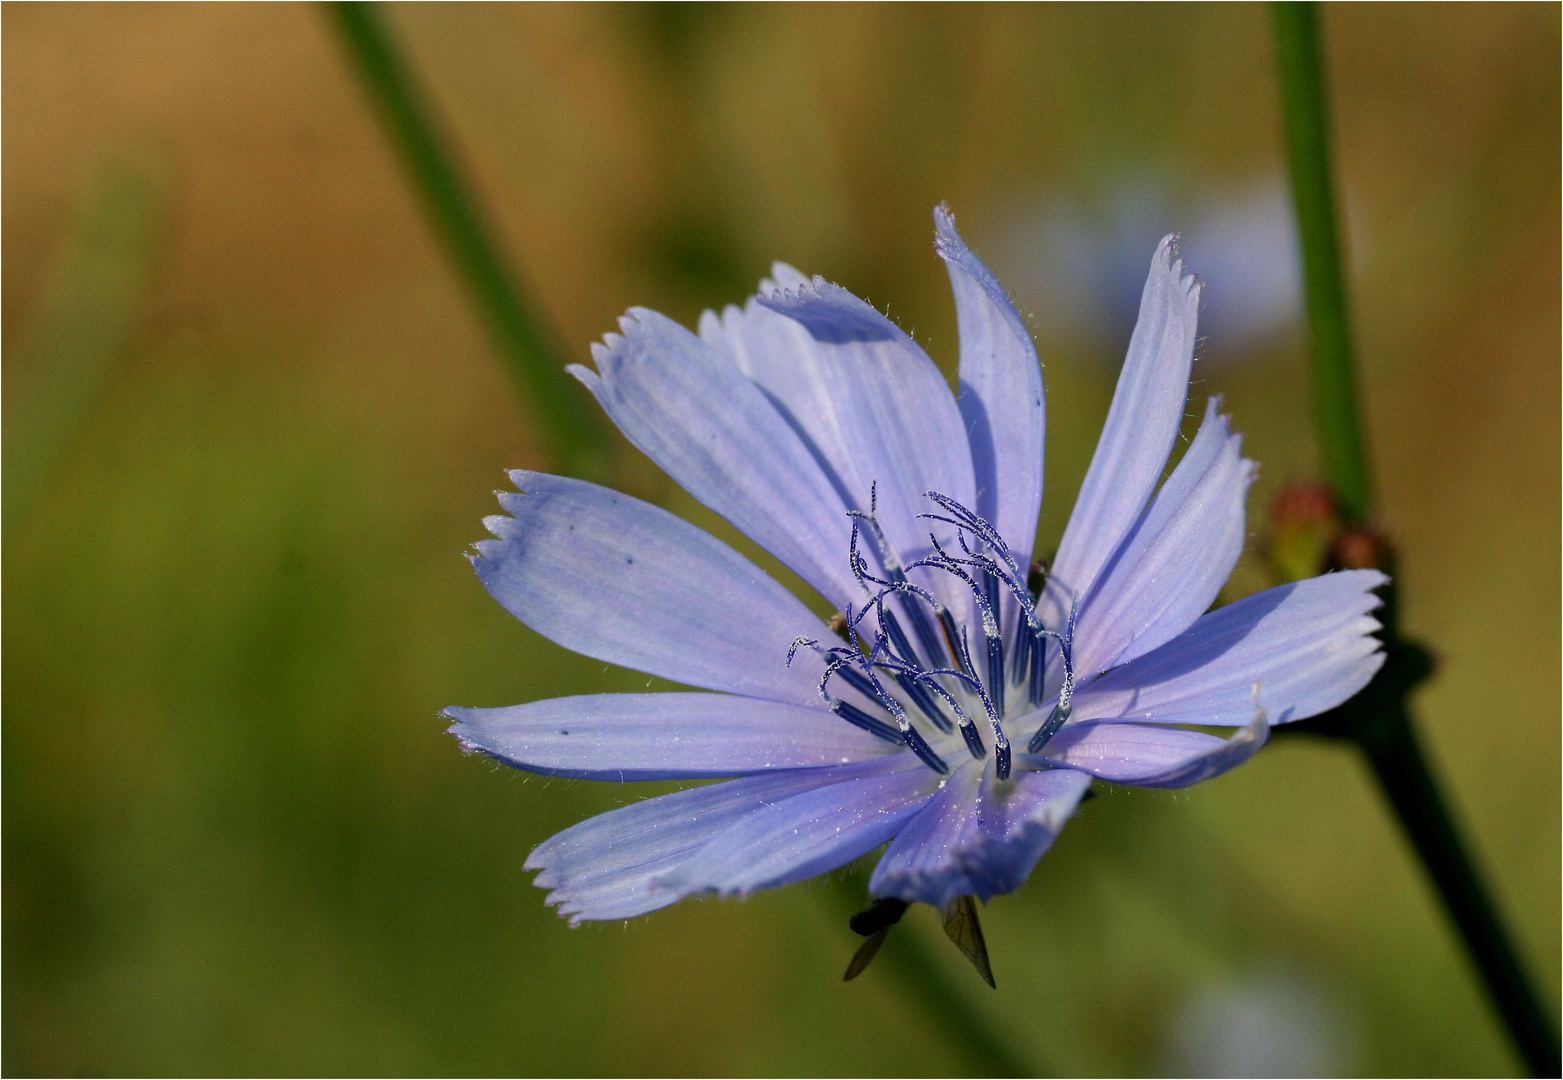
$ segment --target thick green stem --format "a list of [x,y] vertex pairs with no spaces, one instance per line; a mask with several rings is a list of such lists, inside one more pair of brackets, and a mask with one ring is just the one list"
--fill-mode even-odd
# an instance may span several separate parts
[[1529,1068],[1538,1076],[1558,1076],[1560,1064],[1557,1038],[1520,961],[1504,931],[1503,922],[1469,856],[1445,804],[1404,706],[1381,712],[1359,739],[1389,800],[1432,877],[1437,883],[1451,916],[1480,967],[1485,984]]
[[433,108],[421,94],[383,21],[377,4],[368,2],[330,2],[325,5],[356,71],[405,164],[435,228],[477,308],[502,359],[521,392],[528,413],[540,422],[548,449],[560,470],[593,470],[604,446],[596,414],[588,408],[583,391],[569,379],[536,304],[531,302],[518,275],[504,260],[483,212],[452,151],[441,136]]
[[1292,189],[1303,262],[1309,342],[1310,381],[1322,472],[1352,524],[1360,522],[1369,510],[1370,486],[1359,419],[1342,258],[1332,180],[1328,120],[1314,4],[1303,2],[1285,2],[1272,4],[1276,49]]
[[[1423,751],[1406,704],[1411,689],[1432,670],[1427,652],[1399,637],[1395,589],[1390,589],[1381,613],[1388,660],[1370,686],[1340,708],[1296,726],[1300,729],[1351,740],[1363,749],[1385,794],[1441,896],[1518,1051],[1537,1076],[1559,1076],[1559,1039],[1462,837]],[[1370,491],[1357,409],[1346,296],[1334,203],[1326,105],[1315,3],[1275,2],[1272,6],[1277,62],[1305,282],[1310,344],[1310,369],[1317,433],[1324,475],[1351,524],[1360,524],[1370,513]]]

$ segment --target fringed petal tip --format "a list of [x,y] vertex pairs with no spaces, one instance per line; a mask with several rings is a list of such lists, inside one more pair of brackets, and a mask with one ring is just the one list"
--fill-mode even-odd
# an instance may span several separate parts
[[652,309],[637,306],[628,308],[617,320],[619,332],[606,332],[600,341],[591,343],[589,349],[597,371],[580,364],[565,365],[567,372],[595,391],[603,377],[610,377],[616,367],[631,358],[625,354],[647,349],[656,350],[661,344],[657,336],[669,333],[687,332],[673,320]]
[[813,281],[813,276],[805,274],[787,263],[778,260],[773,262],[771,269],[771,278],[761,280],[759,291],[762,293],[796,289]]
[[760,305],[794,320],[808,330],[816,340],[829,344],[899,340],[910,342],[910,338],[885,315],[844,288],[816,275],[812,281],[757,298]]
[[471,723],[472,716],[477,710],[464,707],[452,706],[441,710],[438,717],[450,721],[444,732],[457,740],[459,750],[466,756],[481,756],[505,764],[509,764],[481,742],[476,736]]
[[1198,303],[1204,284],[1186,263],[1179,250],[1182,233],[1174,232],[1166,235],[1160,242],[1153,257],[1151,267],[1151,278],[1162,277],[1166,285],[1182,295],[1185,301]]
[[933,211],[936,230],[935,237],[935,251],[942,257],[948,259],[955,253],[966,249],[956,227],[954,216],[947,203],[941,201]]
[[[936,228],[935,251],[954,270],[963,271],[989,298],[995,306],[995,314],[1007,324],[1020,343],[1023,354],[1020,358],[1021,363],[1036,363],[1028,331],[1008,293],[987,266],[964,241],[955,227],[954,217],[946,204],[942,203],[934,211]],[[963,341],[963,363],[966,346]]]

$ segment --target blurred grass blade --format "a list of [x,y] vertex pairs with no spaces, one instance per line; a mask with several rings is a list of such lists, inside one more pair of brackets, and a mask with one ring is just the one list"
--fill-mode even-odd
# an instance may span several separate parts
[[1292,191],[1303,262],[1309,342],[1310,381],[1322,472],[1352,524],[1362,521],[1370,510],[1370,486],[1359,416],[1342,255],[1332,179],[1328,120],[1314,4],[1306,2],[1279,2],[1271,5]]
[[548,450],[560,471],[592,473],[600,468],[605,446],[596,415],[588,406],[584,393],[564,371],[564,352],[556,348],[535,300],[503,257],[496,236],[456,158],[442,134],[432,105],[420,92],[383,19],[379,4],[368,2],[330,2],[324,5],[366,90],[405,166],[503,361],[520,391],[527,411],[541,426]]
[[24,515],[50,467],[81,424],[103,380],[131,333],[152,273],[166,207],[166,185],[162,169],[148,155],[120,151],[103,159],[80,191],[68,231],[47,272],[32,329],[21,346],[17,392],[7,395],[4,455],[4,510],[7,529]]

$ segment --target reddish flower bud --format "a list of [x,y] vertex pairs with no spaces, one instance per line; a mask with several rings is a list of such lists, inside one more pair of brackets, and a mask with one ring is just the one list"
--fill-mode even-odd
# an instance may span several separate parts
[[1345,528],[1337,503],[1327,487],[1317,481],[1293,481],[1283,487],[1272,504],[1270,516],[1270,535],[1265,550],[1272,567],[1285,582],[1299,580],[1319,574],[1327,564],[1333,544]]
[[1336,538],[1328,553],[1327,565],[1330,570],[1345,569],[1349,570],[1366,569],[1390,570],[1394,559],[1393,548],[1383,534],[1370,528],[1364,527],[1346,531]]

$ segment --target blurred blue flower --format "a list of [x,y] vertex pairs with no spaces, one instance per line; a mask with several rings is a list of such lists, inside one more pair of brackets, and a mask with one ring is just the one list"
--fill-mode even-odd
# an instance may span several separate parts
[[1002,265],[1012,268],[1015,286],[1043,335],[1084,348],[1093,355],[1110,355],[1135,321],[1142,281],[1143,251],[1162,234],[1162,223],[1172,220],[1188,223],[1182,254],[1200,269],[1201,280],[1211,290],[1202,319],[1211,343],[1209,360],[1238,359],[1297,326],[1301,293],[1299,252],[1286,188],[1277,178],[1264,179],[1221,193],[1203,189],[1194,199],[1178,198],[1151,172],[1109,188],[1094,208],[1057,196],[1014,216],[1002,254]]
[[[1278,587],[1207,613],[1244,546],[1244,502],[1253,468],[1212,400],[1198,434],[1158,491],[1184,413],[1200,291],[1166,239],[1157,247],[1113,405],[1053,566],[1045,578],[1031,560],[1042,489],[1044,407],[1040,365],[1026,328],[990,271],[964,244],[941,206],[936,239],[955,291],[961,347],[958,398],[924,351],[883,315],[842,288],[779,264],[746,306],[703,315],[697,336],[653,311],[633,309],[594,352],[597,371],[573,368],[628,438],[692,494],[797,573],[843,614],[830,624],[728,545],[661,509],[587,482],[519,470],[472,562],[490,594],[531,628],[574,651],[709,691],[573,696],[502,708],[449,708],[461,746],[534,773],[618,781],[737,777],[616,808],[537,846],[526,864],[571,921],[629,918],[703,891],[739,895],[826,872],[888,844],[869,885],[875,895],[942,905],[971,894],[984,900],[1020,886],[1096,776],[1120,784],[1178,788],[1216,775],[1252,757],[1274,723],[1309,717],[1351,697],[1379,668],[1374,571],[1344,572]],[[1230,740],[1177,725],[1232,725]]]
[[1172,1017],[1167,1061],[1162,1064],[1162,1075],[1196,1077],[1316,1077],[1349,1076],[1358,1038],[1351,1021],[1353,1011],[1328,986],[1297,967],[1273,962],[1227,982],[1197,988],[1180,1002]]

